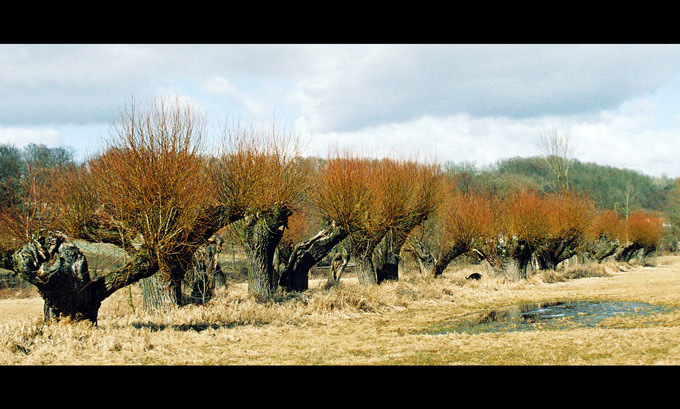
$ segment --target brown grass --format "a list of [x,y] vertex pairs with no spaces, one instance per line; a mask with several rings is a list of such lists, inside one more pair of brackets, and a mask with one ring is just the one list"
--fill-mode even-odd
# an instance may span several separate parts
[[332,290],[321,290],[325,279],[311,279],[309,290],[301,294],[275,297],[270,303],[256,303],[248,296],[245,282],[233,282],[208,305],[183,307],[166,314],[147,314],[130,306],[130,295],[134,305],[142,305],[136,285],[118,292],[104,302],[97,329],[85,324],[41,323],[42,302],[38,297],[0,300],[0,364],[15,365],[655,365],[677,365],[680,361],[680,310],[657,316],[612,319],[595,328],[476,334],[456,333],[429,335],[425,330],[445,320],[478,310],[521,302],[571,300],[626,300],[680,307],[680,256],[662,256],[655,267],[635,266],[628,264],[605,264],[578,279],[569,276],[574,270],[555,271],[551,277],[537,275],[520,282],[485,276],[477,282],[463,279],[472,271],[481,271],[479,266],[459,264],[447,270],[440,280],[407,273],[400,280],[372,287],[359,286],[352,274],[343,279],[342,285]]

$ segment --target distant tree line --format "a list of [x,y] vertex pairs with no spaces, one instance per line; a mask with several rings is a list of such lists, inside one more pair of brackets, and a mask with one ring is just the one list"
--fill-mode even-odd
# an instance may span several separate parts
[[49,147],[43,144],[39,144],[31,143],[21,149],[11,144],[0,144],[0,201],[5,202],[15,202],[22,193],[18,190],[22,188],[21,181],[29,177],[37,177],[40,170],[61,168],[75,165],[74,160],[73,149],[69,147]]
[[[0,144],[0,208],[5,209],[21,207],[30,189],[35,188],[38,181],[42,178],[46,178],[48,173],[75,165],[73,151],[71,147],[49,147],[43,144],[30,143],[23,148],[18,148],[12,144]],[[11,254],[16,238],[12,232],[7,231],[7,226],[0,230],[0,268],[12,269]]]

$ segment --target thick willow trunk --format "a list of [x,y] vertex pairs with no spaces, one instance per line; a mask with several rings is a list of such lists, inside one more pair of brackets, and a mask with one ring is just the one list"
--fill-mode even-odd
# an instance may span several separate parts
[[511,251],[510,256],[506,264],[506,274],[510,277],[515,277],[519,279],[526,279],[528,276],[528,267],[532,259],[533,249],[527,243],[519,242]]
[[615,256],[615,260],[621,262],[629,262],[636,258],[643,261],[647,254],[651,253],[656,249],[651,247],[645,247],[639,243],[631,242],[627,242],[626,244],[620,247]]
[[419,270],[421,274],[427,274],[431,273],[433,268],[437,261],[431,250],[425,245],[421,242],[417,240],[411,240],[408,245],[403,249],[410,254],[417,263]]
[[512,279],[523,279],[527,278],[527,272],[534,250],[531,245],[522,240],[506,240],[501,238],[485,252],[478,248],[474,249],[475,253],[488,263],[494,273]]
[[378,285],[380,282],[376,267],[376,259],[373,258],[376,254],[376,248],[387,233],[387,230],[375,232],[373,235],[368,236],[358,235],[354,236],[350,235],[348,239],[349,250],[350,256],[356,260],[357,264],[356,272],[357,278],[360,284],[368,286]]
[[183,244],[165,256],[165,264],[159,274],[144,280],[140,283],[142,288],[143,298],[143,306],[146,311],[164,311],[182,305],[185,301],[183,294],[183,285],[193,285],[193,283],[187,283],[187,273],[193,277],[192,272],[197,262],[196,257],[204,257],[201,253],[203,248],[217,245],[214,241],[214,235],[221,227],[239,220],[241,215],[221,206],[214,206],[203,210],[202,220],[185,241],[185,243],[209,243],[201,247],[188,246]]
[[333,225],[329,225],[310,239],[296,245],[292,252],[286,267],[282,273],[279,283],[284,290],[289,291],[304,291],[308,289],[308,274],[310,269],[325,257],[338,244],[347,237],[348,233],[344,228]]
[[379,254],[376,260],[376,269],[378,276],[378,282],[389,280],[399,280],[399,265],[401,261],[401,251],[412,231],[427,220],[427,213],[417,212],[405,222],[397,228],[390,230],[383,239],[379,248]]
[[610,257],[615,254],[619,246],[618,241],[607,241],[606,242],[598,243],[596,250],[592,253],[592,257],[599,263]]
[[583,251],[579,254],[579,258],[584,261],[588,261],[593,260],[599,263],[601,263],[606,260],[614,257],[619,247],[619,240],[612,240],[604,236],[603,236],[595,240],[586,242],[583,247]]
[[138,251],[126,265],[95,280],[91,279],[86,258],[74,243],[61,233],[55,232],[44,232],[36,236],[13,256],[14,271],[35,286],[45,302],[45,320],[66,318],[76,321],[86,320],[96,323],[102,301],[119,289],[152,275],[158,271],[158,267],[152,263],[145,251]]
[[222,248],[222,244],[223,240],[215,234],[209,241],[207,245],[201,247],[194,253],[190,268],[185,276],[185,283],[189,290],[188,298],[189,302],[196,304],[202,304],[207,302],[213,297],[215,289],[224,284],[224,279],[222,270],[217,262],[217,258]]
[[400,256],[400,252],[405,240],[393,231],[391,231],[386,234],[376,250],[375,265],[378,283],[380,283],[386,280],[398,280],[399,276],[398,275],[399,265],[401,260]]
[[144,279],[140,281],[140,285],[142,292],[142,307],[145,312],[158,312],[167,311],[174,307],[181,305],[181,279],[178,274],[162,269],[155,275]]
[[167,311],[174,307],[183,305],[182,286],[194,252],[188,247],[173,256],[172,258],[168,257],[158,273],[151,277],[142,280],[140,284],[142,289],[143,297],[143,309],[148,312],[161,311]]
[[379,284],[377,275],[371,255],[362,254],[356,256],[357,264],[357,278],[359,283],[366,286],[371,286]]
[[260,300],[265,300],[269,299],[279,283],[275,279],[273,262],[274,254],[283,234],[288,218],[292,212],[287,209],[280,209],[270,214],[246,217],[240,233],[247,257],[248,269],[248,286],[249,294]]
[[554,270],[561,262],[570,258],[576,254],[577,250],[577,239],[573,237],[553,241],[546,244],[536,251],[536,259],[538,262],[539,268],[543,270]]
[[440,255],[431,270],[431,275],[436,278],[441,276],[448,265],[455,259],[470,250],[469,246],[458,243],[443,251]]
[[350,258],[348,252],[343,250],[334,256],[333,260],[331,262],[331,279],[333,284],[338,284],[344,271],[349,263]]

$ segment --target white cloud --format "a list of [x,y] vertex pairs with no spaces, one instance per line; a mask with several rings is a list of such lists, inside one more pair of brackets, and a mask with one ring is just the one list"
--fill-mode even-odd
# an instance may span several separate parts
[[518,119],[548,115],[595,114],[604,109],[613,109],[627,99],[647,94],[667,82],[680,67],[680,49],[676,46],[590,45],[393,45],[362,49],[365,53],[350,64],[338,58],[341,69],[332,70],[330,75],[320,76],[306,88],[301,88],[298,100],[303,106],[302,110],[316,124],[319,130],[330,131],[355,130],[389,121],[404,122],[426,115],[445,117],[459,113],[468,113],[475,117],[508,117]]
[[44,144],[49,146],[53,146],[57,144],[61,134],[57,129],[48,127],[44,128],[40,127],[36,128],[8,127],[0,127],[0,144],[9,144],[21,148],[32,143],[37,144]]
[[437,161],[470,162],[480,166],[493,165],[498,159],[543,155],[540,146],[540,136],[545,131],[554,128],[560,131],[569,129],[575,158],[583,162],[590,162],[622,168],[634,169],[655,176],[665,175],[673,177],[680,177],[680,167],[677,163],[677,154],[680,150],[680,128],[661,131],[650,130],[652,106],[644,101],[632,105],[646,108],[636,115],[631,115],[628,107],[620,111],[606,111],[599,115],[556,116],[515,120],[502,117],[490,118],[476,118],[466,114],[455,115],[444,118],[427,116],[411,121],[362,129],[358,131],[319,133],[314,134],[309,150],[311,154],[325,155],[327,146],[346,147],[371,156],[392,152],[432,159],[436,157]]
[[[328,143],[351,145],[362,151],[393,150],[437,155],[440,159],[487,164],[504,157],[538,155],[535,141],[542,130],[554,126],[570,126],[583,160],[638,168],[680,176],[671,159],[680,126],[680,74],[680,45],[484,45],[361,44],[259,45],[181,44],[177,45],[97,44],[89,45],[0,45],[0,136],[9,141],[42,140],[79,146],[78,137],[91,138],[93,130],[106,126],[133,95],[144,100],[173,93],[206,111],[260,121],[276,116],[313,136],[309,150],[325,151]],[[25,135],[18,140],[8,133]],[[90,138],[82,145],[93,146]]]

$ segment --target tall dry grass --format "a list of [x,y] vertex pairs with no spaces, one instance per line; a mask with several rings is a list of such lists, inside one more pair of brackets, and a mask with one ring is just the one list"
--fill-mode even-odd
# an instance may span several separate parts
[[[470,281],[463,278],[477,266],[448,269],[440,280],[413,273],[405,274],[399,282],[387,282],[379,286],[365,287],[349,276],[337,287],[326,291],[315,281],[305,293],[275,297],[267,303],[259,303],[248,297],[245,283],[232,283],[208,304],[175,309],[163,314],[131,309],[126,294],[116,293],[102,306],[98,328],[84,323],[43,323],[37,318],[11,319],[0,324],[0,363],[7,365],[118,365],[386,365],[451,365],[480,364],[484,365],[655,364],[677,364],[680,360],[677,337],[680,332],[680,314],[674,313],[650,317],[613,319],[598,328],[551,331],[536,330],[523,333],[499,333],[427,335],[426,330],[435,324],[479,310],[521,302],[566,300],[632,300],[680,306],[677,289],[680,258],[664,258],[656,268],[608,264],[606,274],[576,279],[565,276],[557,280],[535,276],[529,280],[517,282],[486,276],[480,281]],[[138,288],[134,287],[133,300],[138,303],[141,296]],[[40,304],[31,307],[25,304],[22,309],[40,311]]]

